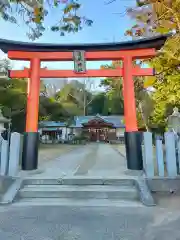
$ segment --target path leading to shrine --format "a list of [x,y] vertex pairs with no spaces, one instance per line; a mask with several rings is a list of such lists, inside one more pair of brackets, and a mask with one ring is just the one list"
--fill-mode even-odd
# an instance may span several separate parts
[[53,160],[51,159],[56,159],[56,158],[61,156],[67,153],[72,151],[73,150],[78,148],[78,146],[77,145],[63,144],[40,144],[38,158],[39,164],[47,162]]
[[1,229],[0,234],[0,239],[5,240],[93,240],[141,240],[153,240],[157,239],[170,240],[176,240],[180,238],[180,232],[179,228],[180,222],[180,213],[179,209],[164,208],[162,209],[157,207],[153,208],[122,207],[118,208],[114,207],[74,207],[46,206],[33,206],[17,208],[12,206],[0,207],[0,225]]
[[[120,206],[114,203],[105,207],[94,205],[89,206],[81,205],[73,205],[77,199],[71,198],[71,205],[55,205],[51,204],[43,205],[41,197],[39,206],[35,197],[35,204],[23,203],[26,199],[11,205],[0,206],[0,239],[7,240],[70,240],[74,239],[81,240],[89,240],[93,239],[100,240],[116,240],[121,239],[132,240],[137,239],[152,240],[156,239],[171,240],[179,239],[180,233],[179,227],[180,221],[179,201],[179,196],[175,197],[172,195],[163,199],[163,201],[159,200],[158,206],[150,207],[139,206],[139,204],[130,205],[127,203]],[[91,177],[95,176],[110,177],[122,176],[126,171],[126,160],[123,155],[118,153],[117,149],[113,146],[108,144],[89,144],[67,153],[52,161],[47,161],[40,165],[42,172],[36,175],[41,178],[51,178],[65,176]],[[97,203],[98,199],[92,199],[91,200]],[[85,197],[84,202],[87,202],[89,199]],[[58,203],[63,199],[57,198]],[[53,201],[50,197],[47,201]],[[105,199],[99,199],[101,203]],[[121,185],[116,187],[120,189]]]
[[78,148],[68,153],[62,155],[54,160],[50,161],[41,162],[40,167],[40,172],[36,174],[33,174],[33,177],[48,177],[46,178],[56,177],[58,178],[66,176],[97,176],[102,177],[121,176],[126,170],[126,159],[122,155],[118,153],[118,151],[108,144],[98,143],[93,143]]

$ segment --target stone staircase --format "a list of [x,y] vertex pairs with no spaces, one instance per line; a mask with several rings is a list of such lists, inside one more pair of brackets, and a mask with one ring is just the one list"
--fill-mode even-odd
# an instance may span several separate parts
[[18,205],[50,205],[73,206],[142,206],[140,192],[136,182],[134,179],[113,179],[91,178],[82,178],[79,177],[75,178],[51,179],[25,179],[22,184],[22,186],[18,192],[15,199],[13,204]]

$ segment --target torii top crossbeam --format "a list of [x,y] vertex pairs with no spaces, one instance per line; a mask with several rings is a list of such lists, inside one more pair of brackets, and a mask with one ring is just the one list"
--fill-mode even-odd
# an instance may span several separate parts
[[168,36],[164,35],[163,36],[159,36],[148,38],[137,40],[124,42],[110,43],[87,44],[60,44],[38,43],[31,43],[14,41],[10,40],[0,39],[0,48],[4,53],[8,53],[9,51],[38,52],[71,52],[75,50],[83,50],[87,52],[118,51],[129,50],[150,49],[160,49],[164,44]]
[[87,61],[110,60],[118,60],[122,59],[127,56],[131,56],[131,57],[136,59],[141,58],[146,58],[151,57],[155,55],[155,50],[160,49],[166,40],[167,36],[157,36],[159,37],[154,37],[146,39],[143,39],[132,41],[116,43],[90,44],[77,44],[71,45],[65,44],[67,45],[61,44],[49,44],[45,43],[41,44],[37,43],[30,43],[22,42],[0,39],[0,48],[4,53],[8,53],[8,58],[16,60],[29,60],[37,57],[43,61],[72,61],[73,57],[72,52],[75,50],[85,50],[85,58]]

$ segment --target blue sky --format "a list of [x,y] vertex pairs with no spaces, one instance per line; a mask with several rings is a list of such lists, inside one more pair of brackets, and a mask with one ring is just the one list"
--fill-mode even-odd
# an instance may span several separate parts
[[[133,7],[135,4],[135,0],[117,0],[113,3],[107,5],[105,2],[109,0],[79,0],[80,4],[82,2],[81,15],[85,16],[94,21],[92,27],[84,27],[82,31],[78,33],[74,34],[68,34],[62,38],[58,33],[54,33],[47,29],[43,36],[34,42],[65,43],[78,43],[97,43],[110,42],[117,41],[115,42],[130,40],[124,36],[124,32],[133,24],[132,20],[124,14],[116,14],[119,13],[124,13],[127,7]],[[17,40],[18,41],[30,41],[26,35],[28,29],[22,24],[19,26],[6,22],[1,19],[0,22],[0,38]],[[57,9],[53,9],[47,17],[45,23],[47,27],[52,25],[58,21],[61,17],[61,6]],[[47,63],[44,65],[50,68],[63,69],[73,69],[73,63],[58,62],[56,63]],[[22,68],[24,66],[28,66],[28,63],[15,61],[16,63],[13,62],[13,68],[16,69]],[[102,63],[95,62],[87,63],[87,68],[98,68]],[[2,53],[0,53],[0,57],[3,57]]]

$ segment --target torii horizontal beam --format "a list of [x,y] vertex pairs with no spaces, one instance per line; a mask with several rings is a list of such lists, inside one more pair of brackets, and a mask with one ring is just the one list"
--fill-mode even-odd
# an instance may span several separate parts
[[[45,68],[41,68],[39,77],[42,78],[75,78],[94,77],[118,77],[123,76],[123,70],[122,68],[112,69],[93,69],[95,70],[90,69],[88,70],[84,73],[77,73],[72,70],[49,70]],[[154,69],[150,68],[146,68],[134,67],[132,70],[132,75],[135,76],[153,76],[154,74]],[[30,69],[26,68],[23,70],[11,70],[9,74],[10,77],[13,78],[29,78],[30,76]]]
[[[85,52],[85,57],[86,61],[96,61],[111,60],[109,61],[124,59],[122,58],[128,57],[132,57],[132,59],[140,59],[151,58],[151,57],[156,55],[156,53],[157,53],[155,48],[151,48],[153,49],[142,49],[132,50],[112,51],[107,51]],[[8,54],[8,58],[14,60],[30,60],[34,58],[38,58],[42,61],[72,61],[73,59],[73,52],[39,52],[9,51]]]

